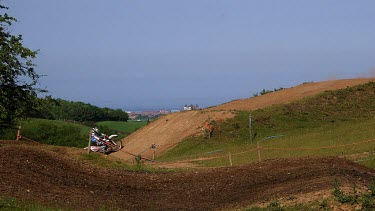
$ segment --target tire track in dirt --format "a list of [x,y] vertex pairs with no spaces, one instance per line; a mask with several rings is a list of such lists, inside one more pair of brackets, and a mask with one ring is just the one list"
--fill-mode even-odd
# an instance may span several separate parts
[[332,157],[319,158],[319,157],[271,160],[234,167],[228,167],[177,173],[148,173],[103,169],[95,167],[59,154],[50,147],[43,150],[43,146],[31,145],[13,145],[9,142],[1,142],[0,157],[0,197],[15,198],[32,201],[51,206],[65,207],[77,210],[99,210],[104,207],[108,209],[133,210],[214,210],[247,207],[253,204],[271,201],[281,197],[333,189],[333,179],[338,178],[343,187],[351,187],[354,183],[358,186],[368,185],[375,177],[375,171],[343,159]]

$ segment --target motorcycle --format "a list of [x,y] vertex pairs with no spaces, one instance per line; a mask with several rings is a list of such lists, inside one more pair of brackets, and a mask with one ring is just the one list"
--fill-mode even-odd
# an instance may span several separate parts
[[97,129],[95,127],[92,132],[91,138],[94,145],[90,146],[90,150],[94,152],[98,152],[108,154],[112,152],[116,152],[122,149],[122,141],[117,139],[118,135],[113,135],[107,136],[104,134],[99,134]]

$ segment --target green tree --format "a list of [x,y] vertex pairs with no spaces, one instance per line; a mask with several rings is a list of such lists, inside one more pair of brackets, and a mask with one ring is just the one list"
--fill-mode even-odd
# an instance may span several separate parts
[[9,8],[2,5],[0,5],[0,85],[0,127],[3,128],[15,126],[18,120],[25,118],[36,108],[38,103],[37,98],[37,93],[46,91],[35,87],[37,84],[40,77],[34,70],[35,66],[32,61],[37,55],[37,51],[33,51],[23,46],[22,41],[22,35],[12,35],[10,28],[13,22],[17,22],[16,18],[8,16],[5,12]]
[[39,98],[39,105],[37,110],[31,113],[30,117],[46,119],[50,119],[71,120],[82,122],[115,121],[128,121],[128,114],[120,109],[115,110],[108,108],[101,108],[87,103],[79,102],[68,101],[60,99],[55,99],[50,96],[47,96],[43,98]]

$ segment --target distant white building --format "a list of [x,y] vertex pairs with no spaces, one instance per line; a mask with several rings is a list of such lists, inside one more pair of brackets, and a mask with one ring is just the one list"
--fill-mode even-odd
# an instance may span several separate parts
[[184,111],[199,110],[199,106],[196,104],[197,105],[193,105],[191,104],[190,106],[186,105],[184,107]]
[[184,106],[184,111],[188,111],[192,110],[192,107],[188,106]]

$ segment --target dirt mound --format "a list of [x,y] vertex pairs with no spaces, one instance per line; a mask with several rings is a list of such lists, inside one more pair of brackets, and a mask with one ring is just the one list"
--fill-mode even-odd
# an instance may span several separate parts
[[134,154],[140,154],[144,157],[151,159],[152,155],[151,144],[157,144],[157,153],[162,153],[169,149],[173,148],[177,144],[184,139],[190,136],[202,133],[201,128],[206,121],[213,120],[220,121],[234,116],[231,112],[223,111],[206,112],[204,111],[191,111],[185,112],[174,113],[160,117],[155,121],[140,129],[123,140],[124,148],[123,150],[112,154],[114,156],[125,160],[134,158],[129,154],[127,152]]
[[236,100],[231,102],[227,103],[208,109],[208,110],[212,111],[217,110],[254,110],[258,109],[263,108],[277,104],[283,104],[297,100],[303,99],[305,97],[312,96],[323,92],[327,90],[335,90],[357,85],[366,83],[371,81],[375,81],[375,78],[361,78],[359,79],[331,80],[331,81],[318,82],[302,84],[292,88],[284,89],[264,95],[252,98]]
[[345,160],[331,157],[325,158],[284,159],[272,160],[235,167],[217,168],[196,172],[170,173],[140,173],[116,170],[108,170],[96,168],[71,159],[62,157],[52,151],[40,150],[35,146],[14,145],[10,143],[0,143],[0,187],[0,196],[17,198],[41,203],[46,205],[71,208],[76,210],[83,209],[97,210],[103,208],[109,209],[134,210],[213,210],[237,207],[245,207],[255,203],[273,200],[278,197],[283,197],[322,190],[333,189],[333,179],[337,177],[343,185],[355,184],[359,186],[368,184],[375,179],[375,171]]
[[151,145],[154,143],[158,145],[157,150],[158,155],[172,148],[181,141],[188,137],[198,134],[205,121],[214,120],[219,120],[227,118],[232,118],[234,115],[229,111],[234,110],[253,110],[267,107],[276,104],[282,104],[301,99],[308,96],[312,96],[327,90],[334,90],[362,84],[371,81],[375,81],[375,78],[363,78],[357,79],[337,80],[313,83],[309,83],[267,94],[262,96],[246,99],[237,100],[221,105],[200,111],[181,112],[163,116],[151,124],[144,127],[123,140],[125,146],[123,150],[112,155],[116,157],[128,160],[134,158],[128,152],[132,154],[140,154],[147,158],[151,158],[152,154]]

